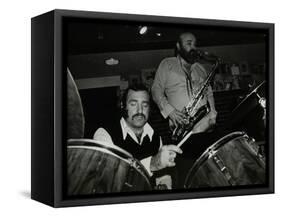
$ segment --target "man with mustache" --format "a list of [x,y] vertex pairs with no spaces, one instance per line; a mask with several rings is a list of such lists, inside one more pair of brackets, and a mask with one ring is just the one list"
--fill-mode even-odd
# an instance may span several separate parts
[[[161,170],[167,167],[171,167],[175,166],[175,162],[174,162],[176,155],[182,153],[181,149],[173,145],[162,145],[161,138],[147,122],[149,117],[150,107],[150,99],[148,91],[144,85],[136,85],[128,88],[125,92],[122,99],[123,110],[121,120],[117,123],[112,123],[108,126],[97,130],[94,135],[94,139],[100,141],[116,145],[129,152],[144,165],[150,175],[157,171]],[[171,188],[171,185],[166,187]]]

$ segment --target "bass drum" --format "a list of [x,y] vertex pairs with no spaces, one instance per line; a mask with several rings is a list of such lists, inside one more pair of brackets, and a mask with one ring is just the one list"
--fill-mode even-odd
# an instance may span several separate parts
[[266,176],[264,157],[259,154],[259,149],[253,139],[249,137],[243,132],[233,132],[222,138],[212,145],[199,157],[192,167],[187,176],[185,182],[185,188],[189,189],[196,188],[216,187],[227,186],[239,186],[246,185],[265,184]]
[[132,157],[132,155],[117,146],[109,145],[89,139],[68,139],[67,156],[67,190],[68,196],[79,195],[87,195],[103,193],[130,192],[151,190],[151,187],[148,173],[141,163]]

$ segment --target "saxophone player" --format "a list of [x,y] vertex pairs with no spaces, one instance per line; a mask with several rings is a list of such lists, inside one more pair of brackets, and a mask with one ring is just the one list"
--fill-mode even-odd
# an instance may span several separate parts
[[[183,110],[192,100],[194,96],[204,83],[208,73],[200,63],[194,62],[191,52],[192,50],[196,50],[196,37],[191,33],[186,32],[181,34],[176,45],[177,51],[177,56],[166,58],[161,62],[157,70],[152,88],[152,96],[159,108],[162,115],[165,119],[169,117],[169,123],[171,130],[180,125],[186,124],[186,116]],[[215,125],[217,113],[215,107],[213,93],[211,88],[209,85],[204,96],[200,101],[197,106],[197,109],[207,104],[209,105],[209,113],[195,125],[193,129],[193,133],[198,133],[206,131]]]
[[[173,132],[172,139],[176,130],[181,128],[184,124],[188,125],[184,109],[190,104],[192,104],[195,94],[203,86],[208,74],[205,68],[200,63],[196,62],[191,54],[196,48],[196,39],[194,35],[190,33],[184,33],[179,36],[176,46],[177,50],[177,56],[166,58],[162,60],[156,72],[155,79],[152,88],[152,95],[153,99],[157,104],[162,115],[165,119],[169,119],[170,130]],[[202,108],[208,105],[209,111],[202,119],[193,126],[192,131],[193,135],[181,147],[183,153],[175,159],[176,165],[175,169],[171,172],[174,182],[176,188],[182,188],[184,185],[184,181],[189,170],[200,155],[208,146],[206,142],[214,135],[208,133],[204,133],[215,125],[217,113],[215,107],[213,93],[211,87],[208,85],[204,95],[199,102],[196,107]]]

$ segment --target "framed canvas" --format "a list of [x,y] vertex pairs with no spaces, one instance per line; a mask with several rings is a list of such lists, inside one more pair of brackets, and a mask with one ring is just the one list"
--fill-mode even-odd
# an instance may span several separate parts
[[32,18],[32,170],[31,197],[35,200],[56,207],[152,201],[274,193],[274,24],[200,19],[61,10],[56,10]]

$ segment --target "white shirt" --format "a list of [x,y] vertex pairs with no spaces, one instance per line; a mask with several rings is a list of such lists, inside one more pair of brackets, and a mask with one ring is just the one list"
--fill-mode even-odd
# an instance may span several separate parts
[[[146,135],[149,137],[150,141],[152,141],[152,139],[154,132],[153,128],[147,123],[144,125],[143,130],[140,141],[139,142],[135,134],[132,130],[127,124],[124,118],[121,118],[120,123],[122,131],[123,139],[124,141],[128,135],[137,143],[140,145],[142,145],[143,140]],[[93,139],[99,141],[104,142],[111,146],[116,146],[113,142],[113,141],[109,133],[103,128],[98,128],[96,132],[94,134]],[[152,172],[150,170],[150,164],[152,155],[140,161],[146,169],[151,176],[152,174]],[[162,140],[160,136],[160,148],[162,145]]]
[[138,140],[135,134],[130,127],[129,127],[124,119],[125,118],[121,118],[120,122],[123,136],[123,140],[125,140],[128,134],[129,135],[130,135],[133,140],[140,145],[142,144],[143,140],[146,135],[149,137],[151,143],[152,140],[152,137],[154,133],[154,131],[151,126],[147,123],[145,124],[143,128],[143,132],[141,137],[140,142]]

